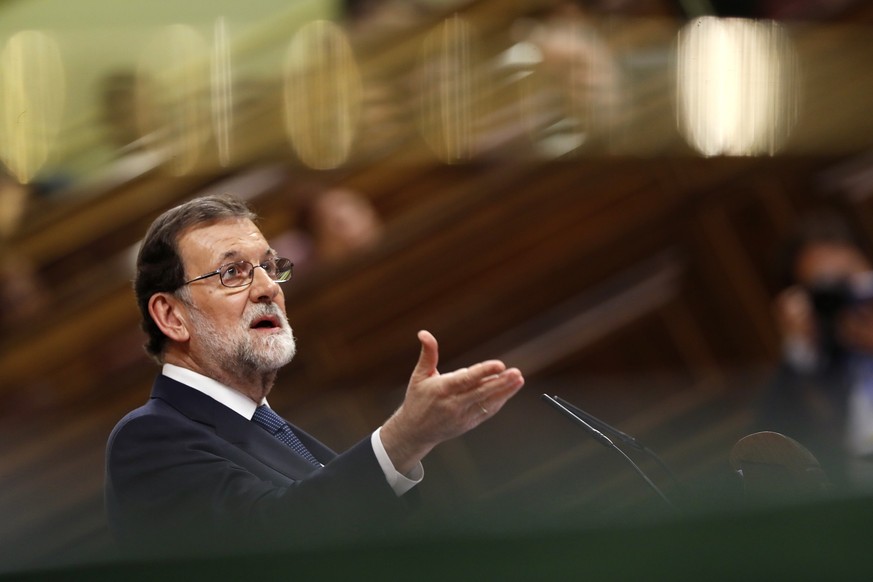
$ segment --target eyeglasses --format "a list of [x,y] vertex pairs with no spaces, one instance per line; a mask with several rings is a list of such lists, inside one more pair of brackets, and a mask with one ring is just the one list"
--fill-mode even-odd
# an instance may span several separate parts
[[254,276],[254,268],[261,267],[273,281],[280,283],[290,280],[293,272],[293,264],[288,258],[270,258],[256,265],[246,261],[239,261],[223,265],[214,271],[194,278],[184,283],[186,285],[199,280],[218,275],[223,286],[231,288],[237,288],[246,286],[252,283]]

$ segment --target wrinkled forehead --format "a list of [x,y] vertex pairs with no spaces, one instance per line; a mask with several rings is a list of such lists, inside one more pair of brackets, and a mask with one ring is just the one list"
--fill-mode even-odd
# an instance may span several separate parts
[[214,268],[229,261],[240,260],[264,259],[272,253],[271,248],[258,227],[248,218],[234,218],[203,223],[190,227],[182,232],[178,240],[178,249],[185,268],[198,269]]

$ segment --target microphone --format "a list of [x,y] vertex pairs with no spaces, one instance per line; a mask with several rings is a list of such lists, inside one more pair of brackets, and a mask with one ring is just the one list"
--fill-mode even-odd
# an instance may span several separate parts
[[584,429],[599,443],[608,448],[612,448],[616,446],[613,441],[578,415],[568,407],[559,398],[550,396],[543,393],[541,397]]
[[[541,398],[550,404],[585,430],[599,443],[608,449],[616,451],[619,455],[627,461],[637,473],[658,496],[670,507],[675,509],[674,505],[640,468],[627,454],[602,432],[578,415],[558,399],[547,394],[542,394]],[[585,415],[593,419],[590,415]]]
[[610,425],[560,397],[556,395],[552,397],[564,407],[568,409],[591,425],[599,427],[600,430],[608,432],[625,443],[639,450],[645,450],[645,447],[635,438]]
[[612,426],[560,397],[556,395],[553,398],[560,404],[571,411],[586,422],[602,431],[610,434],[624,443],[650,456],[665,472],[677,488],[681,489],[678,480],[675,475],[662,459],[653,451],[647,447],[637,439]]

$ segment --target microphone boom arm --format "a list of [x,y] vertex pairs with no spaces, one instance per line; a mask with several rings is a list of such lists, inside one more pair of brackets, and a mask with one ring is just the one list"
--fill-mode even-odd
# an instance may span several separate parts
[[592,426],[597,427],[600,431],[609,433],[628,445],[649,455],[665,472],[677,488],[681,488],[675,475],[669,467],[657,454],[634,437],[629,435],[594,416],[560,397],[555,395],[553,399]]
[[543,399],[584,429],[599,443],[607,448],[618,452],[633,468],[637,473],[658,496],[671,508],[675,509],[674,505],[640,468],[629,456],[610,439],[600,431],[584,420],[572,410],[559,401],[558,397],[553,397],[546,394],[541,394]]

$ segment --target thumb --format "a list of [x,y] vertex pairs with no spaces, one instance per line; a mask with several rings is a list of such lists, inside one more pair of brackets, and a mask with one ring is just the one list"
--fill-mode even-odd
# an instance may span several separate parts
[[437,373],[436,369],[438,362],[438,345],[434,336],[428,331],[423,330],[418,332],[417,336],[421,344],[421,350],[419,358],[412,375],[412,380],[423,380]]

